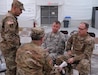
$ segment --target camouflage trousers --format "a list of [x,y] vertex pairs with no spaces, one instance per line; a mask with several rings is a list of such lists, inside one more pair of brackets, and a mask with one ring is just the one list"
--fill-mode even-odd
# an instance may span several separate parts
[[16,68],[15,68],[11,70],[9,69],[7,69],[7,72],[6,70],[5,75],[16,75]]
[[16,68],[15,57],[11,58],[5,58],[6,60],[7,70],[5,74],[6,75],[16,75]]
[[1,42],[0,43],[0,48],[4,56],[7,68],[7,70],[5,74],[6,75],[16,75],[16,64],[15,60],[16,56],[16,52],[19,46],[17,44],[17,47],[13,47],[12,45],[13,44],[4,40]]
[[16,75],[16,64],[15,60],[16,54],[15,56],[16,52],[17,51],[13,51],[4,55],[5,56],[5,60],[7,68],[6,73],[5,71],[5,75]]
[[[77,61],[72,64],[67,64],[69,65],[64,68],[67,73],[67,75],[72,75],[73,73],[73,69],[75,69],[79,71],[79,75],[88,75],[88,74],[90,70],[90,63],[88,59],[83,59],[81,60],[77,62]],[[58,65],[59,65],[63,62],[61,61],[66,61],[66,63],[68,58],[70,58],[65,56],[66,55],[62,55],[58,57],[57,56],[56,63]]]
[[78,63],[80,64],[77,64],[76,68],[79,72],[80,75],[88,75],[88,74],[90,70],[90,64],[89,60],[85,59],[83,59]]

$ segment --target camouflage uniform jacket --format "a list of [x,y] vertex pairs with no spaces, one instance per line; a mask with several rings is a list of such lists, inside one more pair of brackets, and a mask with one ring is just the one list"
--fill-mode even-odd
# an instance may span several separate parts
[[69,39],[67,43],[66,50],[69,51],[67,50],[72,50],[72,54],[74,57],[74,59],[75,61],[83,59],[90,59],[93,51],[94,45],[94,38],[92,37],[88,34],[84,37],[82,37],[78,36],[78,32],[77,34],[72,35]]
[[62,55],[64,53],[65,47],[65,43],[67,39],[63,33],[59,32],[58,32],[55,34],[51,32],[50,32],[46,34],[44,38],[44,42],[43,42],[42,46],[50,52],[48,53],[56,53],[58,56],[58,54]]
[[18,29],[19,31],[18,26],[17,18],[9,11],[7,15],[5,15],[2,21],[2,25],[1,32],[2,41],[0,43],[0,48],[5,58],[7,67],[6,75],[15,75],[16,73],[15,74],[16,66],[15,60],[17,48],[20,46],[20,39],[18,33],[19,32]]
[[52,65],[50,65],[51,60],[47,55],[44,50],[44,49],[37,45],[32,42],[31,43],[25,44],[22,46],[21,45],[17,52],[16,56],[17,70],[17,75],[51,75],[49,74],[52,69]]
[[19,31],[19,28],[17,19],[9,10],[8,14],[5,15],[2,21],[1,35],[2,39],[3,39],[0,45],[2,46],[2,48],[6,49],[10,49],[16,47],[14,48],[18,48],[20,45]]

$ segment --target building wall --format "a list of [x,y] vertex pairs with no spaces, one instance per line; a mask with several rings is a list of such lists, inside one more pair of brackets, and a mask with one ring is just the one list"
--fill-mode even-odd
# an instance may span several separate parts
[[[63,22],[65,16],[70,16],[71,18],[71,25],[69,26],[75,26],[79,24],[79,22],[84,21],[88,22],[90,25],[92,14],[92,7],[94,6],[98,6],[98,0],[24,0],[26,1],[22,0],[18,0],[24,3],[24,6],[26,11],[23,11],[23,14],[19,17],[18,21],[19,20],[20,27],[33,27],[33,22],[36,21],[39,27],[40,25],[41,27],[40,20],[40,13],[41,9],[40,11],[40,6],[53,6],[58,5],[58,20],[62,22],[63,25]],[[8,10],[10,9],[10,6],[13,0],[2,0],[4,1],[0,0],[0,15],[4,15],[7,11]]]

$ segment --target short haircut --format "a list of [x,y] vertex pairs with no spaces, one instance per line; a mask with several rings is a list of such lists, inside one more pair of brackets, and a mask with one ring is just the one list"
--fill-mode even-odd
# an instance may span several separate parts
[[53,21],[57,24],[60,24],[61,25],[60,21]]
[[81,24],[85,24],[85,26],[88,30],[89,27],[89,24],[85,22],[81,22]]
[[43,28],[39,27],[35,27],[34,28],[33,27],[31,31],[31,35],[30,35],[32,40],[39,40],[44,37],[45,33]]

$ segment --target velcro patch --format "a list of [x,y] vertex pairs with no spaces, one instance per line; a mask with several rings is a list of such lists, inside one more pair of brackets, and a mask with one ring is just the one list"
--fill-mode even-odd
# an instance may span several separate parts
[[14,22],[12,21],[7,21],[8,26],[9,25],[14,24]]

